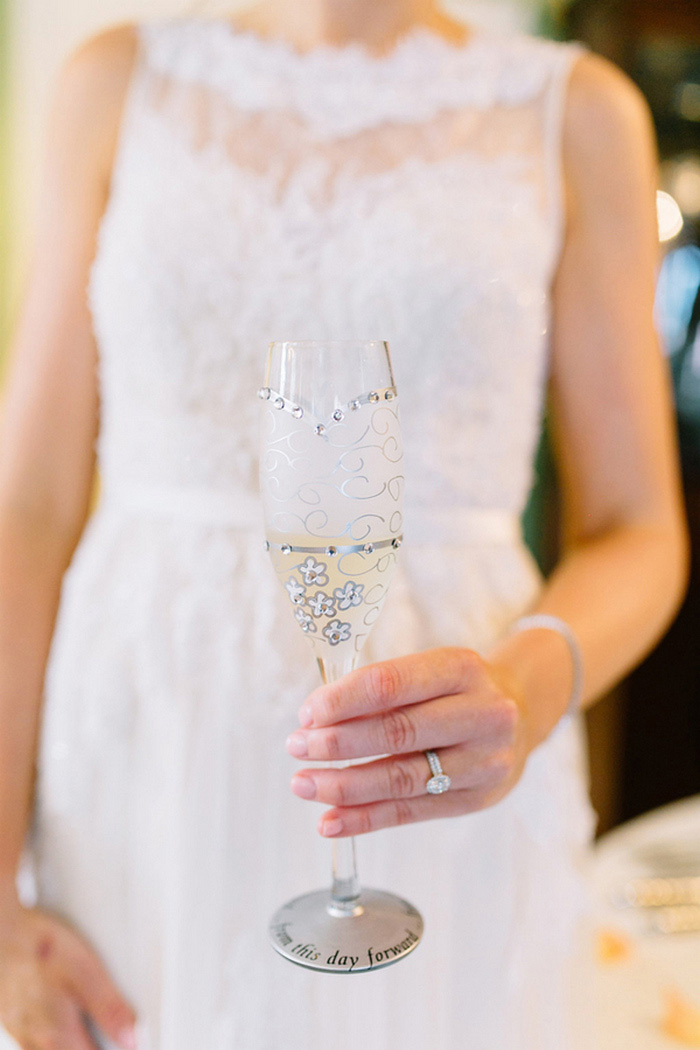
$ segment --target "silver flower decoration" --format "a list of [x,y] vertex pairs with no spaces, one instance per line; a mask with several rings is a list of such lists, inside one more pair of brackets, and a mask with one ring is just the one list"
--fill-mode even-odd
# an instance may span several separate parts
[[351,624],[347,623],[342,623],[337,619],[332,621],[324,628],[323,633],[328,640],[331,646],[335,646],[350,639],[351,635]]
[[363,602],[363,597],[364,585],[349,581],[344,588],[338,588],[333,591],[335,601],[337,602],[338,610],[343,611],[347,610],[354,606],[357,606]]
[[324,615],[332,617],[335,613],[335,605],[334,598],[319,590],[313,597],[308,599],[308,604],[312,611],[315,617],[319,618]]
[[302,630],[306,633],[316,633],[317,628],[311,616],[304,612],[303,608],[298,608],[295,613],[295,616]]
[[305,602],[305,598],[306,588],[299,583],[294,577],[291,577],[284,586],[289,595],[291,602],[296,605],[303,605]]
[[328,577],[325,571],[327,567],[325,563],[316,562],[311,556],[306,559],[306,562],[299,567],[304,583],[308,586],[314,585],[318,586],[322,586],[328,583]]

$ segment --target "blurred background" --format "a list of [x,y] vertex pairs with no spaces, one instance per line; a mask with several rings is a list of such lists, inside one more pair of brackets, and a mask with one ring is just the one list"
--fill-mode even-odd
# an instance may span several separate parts
[[[637,82],[649,101],[657,129],[661,159],[659,225],[664,254],[658,283],[657,322],[673,372],[683,463],[685,491],[693,543],[693,577],[687,599],[667,638],[645,662],[615,693],[601,701],[589,716],[592,787],[601,832],[630,817],[673,800],[700,792],[700,417],[700,0],[451,0],[449,10],[469,22],[501,30],[523,30],[564,39],[577,39],[616,62]],[[84,37],[111,23],[190,13],[209,16],[247,6],[239,0],[15,0],[0,0],[0,369],[20,294],[27,261],[46,114],[57,67],[66,53]],[[538,480],[525,522],[526,536],[545,570],[557,555],[557,483],[545,432],[539,457]]]

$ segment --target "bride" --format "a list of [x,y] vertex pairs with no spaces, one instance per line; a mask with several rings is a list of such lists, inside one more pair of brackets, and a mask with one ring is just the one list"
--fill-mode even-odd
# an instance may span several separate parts
[[[666,627],[684,591],[686,551],[667,376],[651,322],[657,249],[653,134],[645,104],[624,75],[578,46],[484,35],[454,22],[429,0],[265,0],[242,16],[118,27],[86,43],[63,69],[51,120],[37,246],[5,395],[0,476],[0,1012],[7,1046],[35,1050],[138,1046],[152,1050],[416,1050],[431,1043],[448,1050],[564,1050],[585,1039],[588,896],[582,865],[592,830],[577,709],[591,703],[642,658]],[[408,486],[401,568],[371,644],[369,664],[335,685],[316,688],[312,661],[262,549],[256,478],[257,390],[267,343],[274,339],[388,339],[401,393]],[[426,939],[409,959],[380,972],[333,980],[286,964],[266,944],[267,918],[280,902],[325,882],[329,837],[360,834],[363,878],[415,901],[426,918]],[[550,397],[565,510],[565,554],[550,579],[542,580],[519,535],[546,394]],[[17,898],[16,875],[25,847],[36,876],[37,902]],[[442,796],[429,795],[426,751],[434,749],[452,785]],[[375,760],[340,771],[322,763],[351,757]],[[102,481],[97,509],[89,516],[96,464]]]

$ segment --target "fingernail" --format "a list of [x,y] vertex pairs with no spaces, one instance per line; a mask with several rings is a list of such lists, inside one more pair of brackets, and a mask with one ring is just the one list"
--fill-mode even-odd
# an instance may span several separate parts
[[304,775],[296,775],[292,778],[291,785],[292,789],[297,796],[304,799],[311,800],[315,798],[317,793],[316,784],[312,778]]
[[124,1028],[119,1033],[117,1037],[117,1042],[126,1050],[137,1050],[137,1040],[135,1030],[132,1028]]
[[286,742],[287,750],[293,757],[302,758],[307,757],[308,751],[307,739],[305,734],[298,732],[293,732],[288,738]]
[[339,835],[343,830],[344,825],[341,819],[336,818],[322,822],[321,829],[321,833],[326,837],[333,837]]
[[313,714],[310,705],[304,705],[299,712],[299,722],[302,727],[307,727],[311,725],[313,721]]

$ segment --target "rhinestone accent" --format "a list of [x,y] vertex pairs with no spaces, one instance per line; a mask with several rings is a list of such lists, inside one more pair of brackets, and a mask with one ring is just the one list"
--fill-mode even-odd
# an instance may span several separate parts
[[[331,421],[339,423],[343,420],[349,411],[357,411],[365,404],[376,404],[382,400],[393,401],[397,396],[396,387],[378,389],[354,398],[345,406],[340,406],[334,409],[330,417]],[[287,411],[299,420],[308,413],[302,407],[273,389],[268,387],[260,387],[257,392],[260,399],[270,401],[276,409]],[[327,424],[319,423],[317,427],[322,427],[322,430],[316,430],[316,434],[322,434],[327,428]]]
[[450,777],[443,773],[432,777],[426,784],[426,791],[432,795],[438,795],[444,793],[449,790],[451,783]]
[[392,540],[392,546],[394,549],[398,549],[401,547],[402,541],[400,538],[397,537]]
[[265,541],[264,547],[265,551],[269,552],[270,550],[270,543],[269,541]]
[[[271,543],[270,548],[280,551],[313,555],[317,557],[323,555],[332,557],[341,554],[363,553],[370,554],[392,546],[393,540],[388,539],[372,543],[340,545],[331,547],[315,546],[294,546],[287,544],[279,545]],[[440,772],[436,768],[435,772]]]
[[324,436],[326,429],[323,424],[317,424],[314,428],[314,433],[318,436]]

